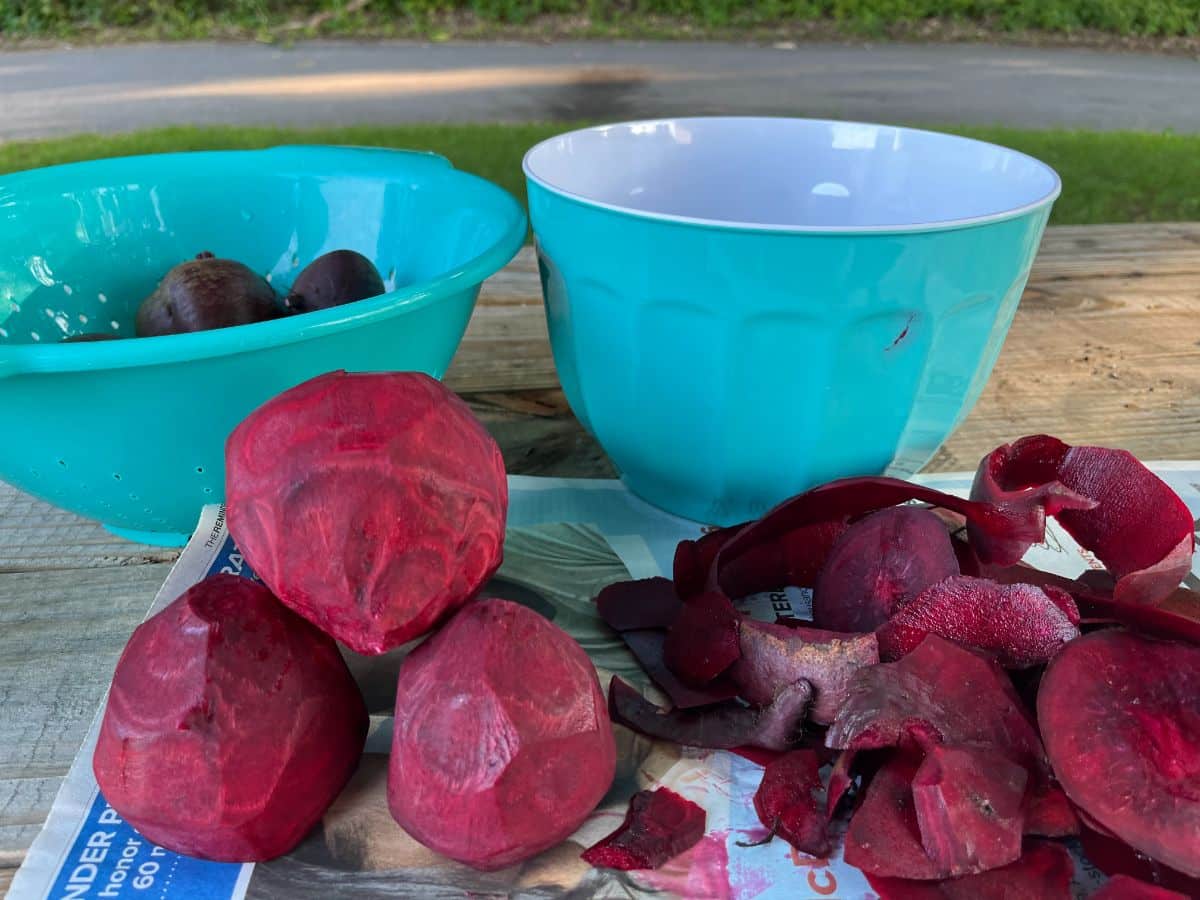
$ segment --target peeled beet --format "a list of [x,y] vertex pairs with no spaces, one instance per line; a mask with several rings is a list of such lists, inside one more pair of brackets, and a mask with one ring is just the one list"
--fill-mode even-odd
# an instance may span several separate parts
[[1095,632],[1069,644],[1048,666],[1038,694],[1038,720],[1054,772],[1066,793],[1087,815],[1142,853],[1188,875],[1200,877],[1200,646],[1134,635],[1118,628]]
[[494,870],[525,860],[563,841],[580,826],[608,790],[614,777],[616,753],[613,732],[595,670],[582,648],[564,632],[528,608],[508,600],[483,599],[469,605],[405,659],[399,673],[387,796],[393,817],[416,840],[438,853],[481,870]]
[[927,587],[959,573],[959,566],[945,525],[932,511],[918,507],[898,506],[880,510],[852,524],[838,538],[816,580],[813,597],[813,621],[818,627],[845,632],[872,632]]
[[771,835],[781,837],[801,852],[818,857],[828,857],[831,847],[827,829],[827,820],[819,800],[823,788],[819,773],[821,763],[817,753],[811,750],[794,750],[766,764],[760,785],[753,798],[754,807],[761,823],[770,830]]
[[136,315],[136,335],[143,337],[201,331],[252,323],[276,318],[279,314],[275,292],[265,279],[241,263],[230,259],[215,258],[209,254],[200,254],[197,258],[179,264],[170,270],[150,296],[143,301]]
[[692,598],[685,603],[668,631],[664,649],[664,658],[667,666],[685,682],[698,685],[706,684],[728,669],[740,653],[738,628],[741,619],[728,598],[717,592],[709,592]]
[[898,610],[877,632],[881,657],[886,660],[898,659],[916,647],[927,635],[932,634],[992,653],[1004,667],[1024,668],[1045,663],[1069,641],[1080,635],[1072,619],[1078,621],[1079,615],[1070,596],[1054,588],[1042,589],[1026,584],[1002,585],[990,580],[965,576],[955,576],[928,587],[909,603]]
[[1184,894],[1132,878],[1126,875],[1117,875],[1109,880],[1095,893],[1091,895],[1091,900],[1188,900]]
[[995,750],[957,746],[938,745],[930,748],[913,779],[912,792],[922,844],[926,853],[944,871],[954,877],[982,872],[1011,863],[1020,858],[1023,832],[1022,803],[1028,778],[1026,770]]
[[[996,449],[982,460],[972,488],[972,499],[1016,511],[1055,516],[1064,529],[1101,561],[1116,580],[1114,594],[1118,602],[1157,604],[1172,592],[1189,571],[1194,544],[1194,526],[1190,511],[1174,491],[1127,451],[1096,447],[1072,447],[1048,435],[1033,435]],[[969,523],[971,543],[985,562],[1015,563],[1030,545],[1001,539]]]
[[135,630],[116,667],[93,759],[95,778],[107,802],[148,840],[182,854],[224,861],[262,861],[292,850],[318,821],[356,769],[369,724],[363,700],[333,640],[281,605],[262,584],[235,576],[217,574],[198,583]]
[[910,881],[868,874],[868,882],[882,900],[1072,900],[1071,884],[1075,865],[1066,847],[1049,842],[1032,842],[1027,845],[1020,859],[1008,865],[979,874],[935,882]]
[[285,305],[296,313],[303,313],[332,307],[380,295],[387,290],[374,264],[366,257],[355,251],[343,249],[327,253],[317,258],[301,271],[285,300]]
[[226,498],[229,529],[252,567],[283,602],[359,653],[378,654],[418,637],[472,597],[501,564],[508,488],[500,449],[464,402],[436,380],[420,373],[336,373],[321,375],[281,394],[256,409],[232,432],[226,447]]
[[839,749],[874,749],[899,746],[911,736],[914,728],[941,742],[997,749],[1034,773],[1046,769],[1045,753],[1037,733],[1006,673],[992,660],[931,634],[913,651],[898,661],[859,669],[850,682],[847,698],[826,737],[826,746]]
[[743,618],[740,625],[740,655],[729,671],[730,677],[744,699],[756,705],[765,705],[773,699],[780,686],[804,679],[812,685],[815,695],[809,715],[817,723],[828,724],[833,721],[845,697],[849,679],[858,669],[875,664],[879,660],[875,636],[870,634],[843,634],[800,627],[792,627]]
[[609,690],[609,711],[613,721],[653,738],[691,746],[715,749],[754,747],[775,751],[784,751],[796,746],[800,739],[803,722],[812,697],[812,688],[807,682],[801,681],[781,687],[771,703],[760,709],[754,709],[733,701],[692,709],[662,710],[618,677],[613,677]]
[[592,866],[622,870],[655,869],[694,846],[705,834],[706,814],[703,808],[665,787],[653,791],[643,790],[633,795],[624,821],[618,829],[583,852],[581,858]]

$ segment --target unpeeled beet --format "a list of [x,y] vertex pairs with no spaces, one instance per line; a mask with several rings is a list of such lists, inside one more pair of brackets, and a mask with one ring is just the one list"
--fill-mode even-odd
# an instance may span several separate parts
[[463,401],[434,379],[421,373],[359,373],[331,372],[294,387],[259,407],[233,431],[226,448],[228,525],[234,538],[254,569],[284,603],[359,653],[381,653],[421,635],[472,597],[501,564],[508,487],[499,447]]
[[146,838],[178,853],[225,861],[269,860],[294,848],[319,819],[357,767],[369,721],[362,698],[333,640],[277,602],[262,584],[231,575],[214,575],[200,582],[135,630],[116,668],[93,759],[96,781],[111,806]]
[[610,787],[615,772],[615,741],[596,673],[584,651],[567,634],[530,609],[507,600],[483,599],[468,605],[404,661],[399,674],[387,795],[393,817],[412,837],[436,852],[485,871],[515,864],[561,842],[579,827]]

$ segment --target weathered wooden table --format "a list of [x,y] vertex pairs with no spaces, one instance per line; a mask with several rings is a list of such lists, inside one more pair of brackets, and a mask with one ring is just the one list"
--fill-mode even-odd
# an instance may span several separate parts
[[[981,455],[996,444],[1026,433],[1049,431],[1070,442],[1123,446],[1145,459],[1200,458],[1200,224],[1062,227],[1049,230],[999,363],[978,406],[928,468],[938,471],[973,469]],[[56,790],[87,730],[125,640],[144,615],[177,552],[122,542],[91,523],[0,485],[0,889],[6,887],[50,809]],[[469,400],[503,446],[510,473],[608,477],[614,473],[603,452],[579,427],[559,390],[548,343],[535,262],[528,250],[487,284],[472,323],[446,381]]]

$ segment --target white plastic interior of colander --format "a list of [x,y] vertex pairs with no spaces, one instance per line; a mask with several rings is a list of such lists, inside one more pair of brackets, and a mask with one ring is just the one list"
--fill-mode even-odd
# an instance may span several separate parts
[[1049,166],[1027,155],[992,144],[929,131],[863,123],[780,118],[731,117],[663,120],[606,125],[567,133],[540,143],[528,152],[523,166],[528,177],[546,188],[598,206],[688,222],[784,230],[853,231],[922,229],[957,226],[1016,215],[1052,201],[1060,191],[1060,178]]

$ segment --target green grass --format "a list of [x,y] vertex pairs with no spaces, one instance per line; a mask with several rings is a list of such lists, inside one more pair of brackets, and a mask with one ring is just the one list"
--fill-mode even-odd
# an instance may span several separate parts
[[[1062,176],[1065,189],[1053,212],[1053,224],[1200,220],[1200,135],[1014,129],[993,127],[953,127],[946,130],[1003,144],[1029,153],[1051,164]],[[109,136],[88,135],[40,141],[0,144],[0,173],[68,162],[128,154],[207,149],[257,148],[284,143],[328,143],[398,147],[436,151],[449,157],[457,166],[497,182],[523,201],[525,194],[520,165],[523,152],[534,143],[570,127],[562,123],[511,125],[415,125],[388,127],[371,126],[304,130],[256,127],[172,128]]]
[[849,34],[879,34],[945,22],[980,26],[1001,32],[1029,30],[1061,34],[1089,30],[1112,35],[1148,37],[1190,36],[1200,32],[1200,0],[761,0],[755,3],[738,0],[501,0],[275,0],[0,0],[0,36],[11,38],[73,38],[123,29],[136,35],[180,38],[222,35],[384,34],[437,36],[477,32],[490,26],[527,26],[549,17],[568,20],[567,31],[580,34],[687,34],[783,28],[816,23]]

